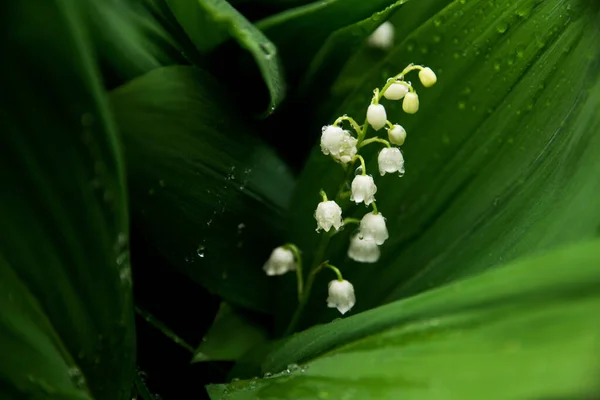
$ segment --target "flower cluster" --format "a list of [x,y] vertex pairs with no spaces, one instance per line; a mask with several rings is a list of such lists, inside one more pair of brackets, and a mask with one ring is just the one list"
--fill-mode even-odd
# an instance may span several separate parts
[[[355,120],[346,115],[337,118],[333,123],[322,128],[320,144],[322,153],[330,157],[345,169],[347,181],[343,182],[334,200],[330,200],[325,192],[321,190],[321,201],[317,205],[314,216],[317,223],[316,232],[324,231],[325,247],[330,237],[340,231],[345,224],[358,224],[358,229],[351,235],[347,254],[350,259],[362,263],[374,263],[379,260],[381,253],[380,247],[389,237],[386,220],[377,208],[375,198],[378,189],[372,175],[368,175],[364,158],[360,154],[360,150],[369,144],[378,143],[383,146],[377,157],[379,175],[395,174],[401,177],[405,174],[404,158],[399,146],[404,144],[407,134],[405,129],[399,124],[388,121],[386,108],[379,102],[384,98],[391,101],[402,101],[402,108],[405,113],[414,114],[419,110],[419,98],[411,83],[404,80],[407,73],[417,69],[420,82],[425,87],[432,87],[438,81],[435,73],[428,67],[410,64],[399,74],[389,79],[381,90],[375,89],[372,99],[366,110],[366,119],[363,125],[357,124]],[[323,269],[328,268],[336,272],[337,278],[329,283],[329,296],[326,304],[337,309],[343,314],[350,310],[356,302],[353,284],[343,279],[341,272],[327,261],[317,259],[323,254],[316,255],[315,265],[308,275],[307,288],[303,288],[303,277],[299,252],[293,244],[276,248],[263,268],[268,275],[279,275],[289,271],[297,270],[300,310],[306,301],[314,275]],[[344,218],[341,200],[348,197],[355,204],[362,203],[373,210],[364,214],[361,219],[351,218]],[[367,137],[369,127],[376,131],[386,128],[387,140],[378,136]],[[354,177],[348,182],[357,160],[361,165]],[[344,129],[344,122],[348,123],[351,129]],[[349,183],[350,191],[346,191]]]

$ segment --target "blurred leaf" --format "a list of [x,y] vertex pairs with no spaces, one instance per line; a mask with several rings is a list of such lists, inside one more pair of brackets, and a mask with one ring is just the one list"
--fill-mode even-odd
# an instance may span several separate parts
[[[361,122],[373,89],[411,62],[429,65],[438,73],[438,84],[430,90],[415,84],[420,94],[421,108],[416,115],[402,114],[400,103],[385,102],[389,120],[403,125],[409,134],[404,149],[407,173],[403,179],[388,175],[376,178],[378,208],[387,219],[390,238],[383,246],[381,260],[372,267],[348,261],[346,254],[350,229],[334,238],[325,257],[343,269],[344,277],[354,283],[358,299],[356,313],[498,265],[522,255],[544,251],[562,243],[574,242],[597,235],[600,222],[600,208],[589,200],[600,196],[600,166],[596,156],[600,151],[600,117],[596,110],[600,109],[598,4],[576,0],[535,2],[521,0],[510,5],[472,2],[454,2],[408,36],[380,63],[363,73],[360,85],[343,100],[333,97],[326,100],[339,105],[330,120],[316,121],[314,125],[331,123],[335,115],[348,114]],[[343,179],[342,169],[315,149],[300,179],[292,205],[291,240],[301,247],[309,266],[319,240],[311,216],[318,201],[318,190],[323,187],[333,196]],[[325,307],[327,275],[316,282],[303,326],[332,319],[337,313]],[[295,306],[292,281],[281,287],[283,301],[279,301],[281,320],[289,319],[290,308]],[[371,145],[365,153],[369,173],[376,173],[376,145]],[[365,211],[363,206],[350,206],[345,216],[361,217]]]
[[537,257],[519,261],[508,266],[344,319],[312,328],[294,336],[268,356],[263,366],[263,372],[275,373],[270,379],[252,380],[207,387],[212,399],[301,399],[332,398],[386,399],[549,398],[588,395],[598,388],[600,320],[590,317],[600,310],[600,241],[596,240]]
[[213,81],[209,75],[194,67],[169,67],[159,69],[132,81],[111,93],[112,105],[122,134],[126,152],[134,218],[151,243],[175,266],[209,289],[233,304],[261,311],[270,311],[269,280],[262,270],[262,266],[272,248],[282,243],[279,231],[284,225],[280,214],[289,201],[293,180],[285,165],[270,148],[253,136],[253,124],[228,100],[223,88]]
[[0,256],[0,333],[0,351],[2,355],[2,363],[0,363],[0,393],[3,399],[40,398],[45,395],[54,399],[91,399],[83,375],[63,345],[41,308],[16,274],[11,266]]
[[220,361],[232,361],[237,360],[253,348],[262,344],[267,341],[267,333],[265,328],[251,321],[223,301],[212,325],[195,352],[192,362],[211,361],[215,360]]
[[[339,29],[366,19],[388,7],[396,7],[408,0],[372,0],[368,1],[360,0],[328,0],[315,2],[287,10],[258,22],[257,26],[273,41],[279,50],[287,74],[294,77],[302,73],[309,65],[329,35]],[[297,44],[300,37],[302,46]],[[379,14],[373,18],[381,18]]]
[[119,84],[162,66],[183,63],[186,61],[181,54],[183,50],[180,45],[163,27],[148,9],[142,6],[141,0],[86,0],[88,18],[91,36],[99,54],[100,62],[116,77]]
[[233,37],[240,45],[251,53],[257,63],[270,94],[270,102],[267,114],[273,112],[285,96],[285,83],[277,49],[268,38],[225,0],[166,0],[173,13],[192,41],[201,53],[208,53],[226,41],[229,37]]
[[[0,148],[4,151],[0,161],[3,196],[0,218],[5,228],[0,235],[2,287],[0,341],[4,368],[0,380],[17,392],[35,398],[87,398],[86,386],[97,399],[128,399],[134,371],[134,338],[128,242],[128,221],[120,150],[88,39],[82,2],[66,0],[41,1],[29,0],[3,4],[0,14],[2,19],[2,54],[6,54],[1,82]],[[69,376],[73,382],[70,389],[67,383]]]

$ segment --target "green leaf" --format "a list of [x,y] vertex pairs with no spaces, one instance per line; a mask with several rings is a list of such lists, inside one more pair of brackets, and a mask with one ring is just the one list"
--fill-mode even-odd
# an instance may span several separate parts
[[[103,65],[109,68],[111,74],[118,78],[120,83],[134,78],[159,67],[184,62],[182,46],[163,27],[150,11],[148,7],[144,8],[139,0],[132,1],[108,0],[86,0],[86,4],[91,38],[99,54],[100,59]],[[144,0],[149,2],[153,0]]]
[[[300,75],[310,63],[330,34],[344,27],[366,19],[388,7],[396,7],[407,0],[396,1],[392,0],[329,0],[311,3],[284,11],[280,13],[257,22],[257,26],[273,41],[281,53],[281,57],[287,73],[291,76]],[[302,45],[298,47],[298,38],[302,38]]]
[[348,318],[315,327],[294,336],[268,356],[263,365],[263,372],[275,373],[270,379],[242,381],[207,387],[212,399],[285,399],[342,398],[346,397],[387,399],[544,398],[573,398],[590,394],[599,387],[596,378],[600,360],[596,352],[600,333],[600,320],[589,317],[597,314],[600,307],[600,241],[596,240],[537,257],[521,260],[501,268]]
[[[403,148],[407,171],[405,177],[377,176],[377,144],[366,148],[367,173],[376,175],[378,208],[386,218],[390,238],[382,247],[382,259],[372,267],[351,262],[346,255],[350,228],[335,237],[324,257],[341,268],[345,278],[354,283],[358,299],[356,313],[498,265],[523,255],[546,251],[554,246],[597,236],[600,219],[600,208],[589,200],[600,196],[600,166],[596,156],[600,150],[600,137],[595,134],[600,126],[600,84],[598,80],[598,4],[575,0],[564,2],[531,2],[522,0],[510,4],[486,4],[485,8],[474,2],[454,2],[405,38],[382,62],[363,72],[358,86],[343,99],[326,99],[339,106],[329,120],[315,121],[315,127],[333,122],[336,115],[349,114],[361,123],[373,89],[411,62],[429,65],[438,73],[438,84],[429,90],[415,83],[422,105],[417,115],[402,114],[400,103],[385,102],[390,122],[403,124],[409,136]],[[319,200],[318,191],[322,187],[333,197],[344,178],[342,169],[315,149],[300,178],[291,208],[291,239],[302,249],[310,266],[320,236],[314,232],[315,222],[310,218]],[[317,279],[304,325],[333,319],[336,311],[325,308],[327,275]],[[292,281],[281,289],[280,319],[289,319],[290,308],[294,306]],[[364,207],[346,204],[345,216],[360,218],[365,212]]]
[[226,361],[233,361],[238,359],[252,349],[263,344],[267,341],[267,333],[265,328],[252,321],[223,301],[212,325],[195,352],[192,362],[211,361],[215,360]]
[[270,102],[267,114],[273,112],[285,96],[285,83],[277,49],[265,35],[225,0],[166,0],[171,10],[194,44],[201,53],[208,53],[231,37],[235,39],[239,45],[251,53],[259,68],[270,94]]
[[[89,398],[85,388],[97,399],[128,399],[134,371],[134,334],[128,242],[128,220],[120,149],[88,37],[83,3],[69,0],[35,1],[8,2],[1,13],[3,31],[2,54],[11,54],[4,59],[0,96],[0,147],[3,151],[0,163],[3,197],[0,215],[4,228],[0,234],[1,254],[0,346],[4,366],[0,380],[10,396],[38,398]],[[69,374],[74,381],[70,388],[67,382]]]
[[11,266],[0,255],[0,289],[2,294],[0,298],[0,351],[3,357],[0,367],[0,393],[3,399],[38,398],[69,399],[91,399],[87,389],[83,375],[65,348],[39,304],[23,284]]
[[279,230],[284,226],[280,211],[288,205],[293,180],[285,165],[272,150],[252,134],[254,127],[224,94],[223,89],[206,73],[194,67],[165,67],[138,78],[111,93],[113,109],[122,134],[127,158],[134,221],[150,242],[175,266],[209,289],[233,304],[265,312],[270,311],[269,288],[270,281],[261,269],[272,248],[281,243]]

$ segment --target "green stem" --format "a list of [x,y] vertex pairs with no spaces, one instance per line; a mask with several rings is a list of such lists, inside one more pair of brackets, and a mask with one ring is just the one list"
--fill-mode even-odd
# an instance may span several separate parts
[[360,155],[355,155],[352,160],[353,162],[359,159],[361,164],[361,175],[365,176],[366,174],[366,167],[364,158]]
[[374,214],[378,214],[378,210],[375,202],[374,200],[371,204],[372,208],[373,208],[373,212]]
[[348,217],[343,220],[344,224],[344,225],[353,224],[360,224],[360,220],[356,218],[354,218]]
[[335,272],[337,276],[338,281],[342,281],[344,280],[342,275],[339,269],[336,267],[328,263],[328,261],[325,261],[325,262],[321,264],[324,268],[328,268]]
[[358,135],[361,131],[361,129],[354,119],[346,115],[344,115],[339,117],[334,121],[333,125],[337,126],[341,121],[345,120],[349,121],[351,125]]
[[397,79],[403,79],[405,75],[414,70],[421,70],[424,68],[419,65],[410,64],[401,72],[395,76],[389,79],[379,93],[378,99],[379,101],[385,92],[392,84],[397,83],[401,84],[407,87],[410,92],[414,92],[414,88],[406,82],[402,81],[397,81]]
[[377,142],[381,143],[385,145],[389,148],[391,148],[392,147],[390,143],[387,140],[379,138],[380,137],[374,137],[363,141],[359,146],[358,144],[358,148],[361,148],[368,145],[369,144]]
[[331,238],[330,234],[326,233],[321,236],[321,239],[319,245],[315,253],[315,256],[313,261],[313,265],[307,278],[302,297],[300,298],[299,303],[283,336],[287,336],[294,332],[299,322],[309,297],[314,280],[316,275],[320,269],[320,261],[324,255],[327,247]]
[[135,312],[147,321],[151,325],[160,331],[174,342],[185,349],[189,351],[193,354],[195,351],[193,347],[187,343],[170,329],[160,321],[148,312],[136,306],[135,307]]
[[303,289],[303,277],[302,264],[302,260],[299,249],[298,250],[297,246],[291,243],[288,243],[283,246],[288,249],[293,253],[297,263],[296,262],[297,290],[298,300],[300,301],[302,299]]
[[328,198],[326,193],[322,188],[319,193],[322,198],[323,203],[324,202],[328,201]]

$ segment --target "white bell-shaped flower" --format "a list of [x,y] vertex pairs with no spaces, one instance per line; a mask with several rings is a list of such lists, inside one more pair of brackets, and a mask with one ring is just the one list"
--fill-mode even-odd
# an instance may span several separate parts
[[392,23],[387,21],[382,24],[371,34],[367,40],[367,42],[370,46],[383,49],[388,49],[392,47],[394,42],[394,33],[395,29]]
[[386,173],[391,173],[398,172],[400,176],[404,175],[405,171],[404,166],[404,159],[402,154],[399,148],[393,147],[391,148],[383,148],[380,152],[378,156],[378,162],[380,174],[383,176]]
[[378,214],[372,212],[365,214],[361,220],[359,230],[359,237],[364,240],[370,240],[374,241],[377,245],[381,245],[389,238],[388,231],[386,225],[385,219],[381,213],[376,213]]
[[402,84],[398,83],[392,83],[386,90],[383,95],[386,99],[391,100],[399,100],[403,98],[409,91],[408,87]]
[[425,87],[430,87],[434,85],[437,81],[437,79],[436,75],[432,69],[428,67],[427,67],[420,70],[418,75],[421,82]]
[[417,112],[419,108],[419,101],[418,96],[415,92],[410,92],[405,95],[403,102],[402,107],[405,112],[409,114],[413,114]]
[[321,149],[324,155],[330,155],[341,162],[346,163],[350,162],[357,152],[356,144],[358,140],[352,136],[349,131],[343,130],[342,128],[332,125],[322,127],[321,145]]
[[372,104],[368,106],[367,115],[367,122],[376,130],[383,128],[386,124],[387,118],[386,111],[383,105],[379,104]]
[[317,222],[317,232],[322,229],[327,232],[332,228],[339,229],[343,224],[342,215],[342,211],[339,205],[334,201],[323,201],[319,203],[315,212],[315,218]]
[[400,125],[399,124],[395,124],[392,128],[388,129],[388,138],[390,142],[396,145],[403,145],[405,141],[406,137],[406,132],[404,128]]
[[350,258],[355,261],[365,263],[373,263],[378,261],[380,257],[380,249],[376,242],[371,238],[367,238],[363,237],[362,240],[359,233],[351,238],[350,245],[347,253]]
[[293,271],[297,269],[297,265],[292,251],[284,247],[281,246],[274,249],[266,263],[264,264],[263,269],[268,276],[280,275],[284,274],[289,271]]
[[340,313],[344,314],[354,306],[356,302],[353,285],[349,282],[345,280],[332,280],[328,286],[328,291],[327,306],[330,308],[337,308]]
[[359,203],[363,202],[367,205],[371,204],[375,200],[374,196],[377,190],[377,188],[375,184],[372,176],[368,175],[357,175],[353,180],[351,186],[351,195],[350,200],[358,204]]

